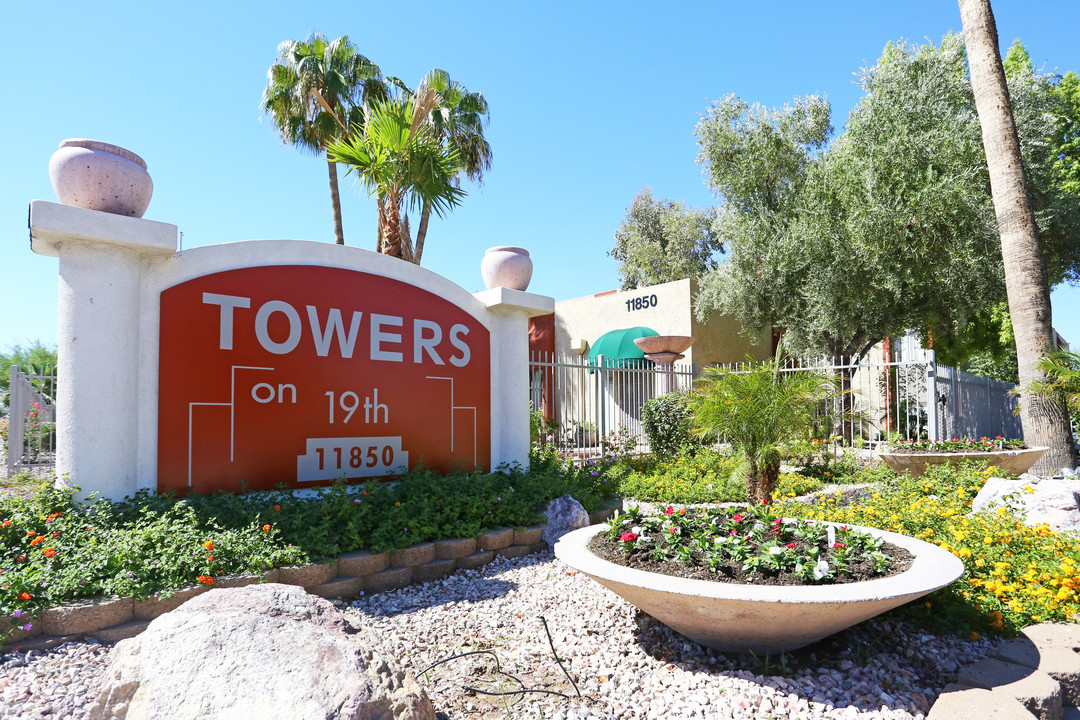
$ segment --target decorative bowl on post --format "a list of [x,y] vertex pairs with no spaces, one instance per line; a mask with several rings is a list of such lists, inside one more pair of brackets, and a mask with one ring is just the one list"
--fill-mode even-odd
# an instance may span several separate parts
[[499,286],[522,291],[526,290],[531,280],[533,265],[532,261],[527,250],[519,247],[509,246],[496,246],[487,249],[481,264],[481,272],[486,288],[491,289]]
[[49,167],[50,180],[60,202],[66,205],[139,218],[144,214],[152,197],[153,185],[145,161],[134,153],[116,145],[89,139],[73,138],[62,141],[50,160]]

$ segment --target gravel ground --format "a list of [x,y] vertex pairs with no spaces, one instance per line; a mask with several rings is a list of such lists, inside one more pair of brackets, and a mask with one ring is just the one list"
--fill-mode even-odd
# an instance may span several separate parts
[[[940,689],[955,678],[958,668],[994,652],[1000,640],[931,635],[894,620],[873,620],[781,659],[728,655],[703,649],[651,619],[599,585],[543,552],[514,560],[501,560],[478,570],[458,572],[443,580],[337,604],[357,622],[371,626],[426,688],[442,718],[541,718],[559,720],[591,718],[923,718]],[[0,654],[0,718],[86,718],[89,705],[97,694],[110,646],[89,642],[67,644],[49,650]],[[565,671],[556,662],[544,626],[544,620]],[[485,651],[426,668],[456,654]],[[498,696],[485,694],[524,690],[534,691]]]

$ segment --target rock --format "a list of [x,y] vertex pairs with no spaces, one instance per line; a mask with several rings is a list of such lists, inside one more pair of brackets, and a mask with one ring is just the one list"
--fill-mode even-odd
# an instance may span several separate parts
[[[1025,475],[1016,480],[990,477],[973,500],[972,512],[989,511],[996,507],[1011,507],[1024,514],[1024,523],[1031,526],[1044,522],[1057,532],[1080,530],[1080,480],[1064,479],[1040,479]],[[1028,492],[1024,487],[1030,487],[1035,492]]]
[[589,525],[589,516],[582,505],[570,495],[566,494],[551,501],[544,512],[547,522],[542,534],[543,541],[547,543],[549,547],[554,547],[556,541],[566,533]]
[[436,714],[425,692],[382,648],[380,640],[370,630],[354,628],[330,602],[307,594],[302,588],[276,583],[227,589],[215,589],[191,599],[177,609],[154,620],[140,636],[117,643],[110,657],[102,692],[90,710],[92,720],[178,720],[214,718],[395,720],[399,718],[434,720]]

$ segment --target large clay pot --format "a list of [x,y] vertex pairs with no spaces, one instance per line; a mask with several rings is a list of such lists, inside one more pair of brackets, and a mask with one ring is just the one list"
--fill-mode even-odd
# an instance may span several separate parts
[[75,138],[62,141],[50,160],[49,171],[52,185],[61,204],[133,217],[143,217],[153,193],[153,184],[144,161],[137,155],[121,147],[96,140]]
[[530,282],[533,269],[533,264],[527,250],[519,247],[509,246],[498,246],[487,249],[481,264],[481,271],[485,286],[489,289],[501,286],[522,291],[526,290]]

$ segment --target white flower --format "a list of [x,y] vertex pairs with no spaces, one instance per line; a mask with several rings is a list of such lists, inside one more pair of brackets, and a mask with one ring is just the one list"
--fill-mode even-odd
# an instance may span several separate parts
[[633,526],[631,530],[632,533],[640,535],[642,534],[642,530],[640,526]]
[[836,541],[836,537],[835,528],[832,526],[827,526],[827,539],[828,547],[833,547]]
[[814,567],[813,574],[816,579],[822,579],[829,572],[829,564],[824,560],[819,560]]
[[773,546],[768,548],[769,554],[776,555],[782,554],[785,552],[785,548],[777,546]]
[[722,544],[726,542],[727,542],[727,538],[722,536],[718,536],[714,538],[714,544]]

